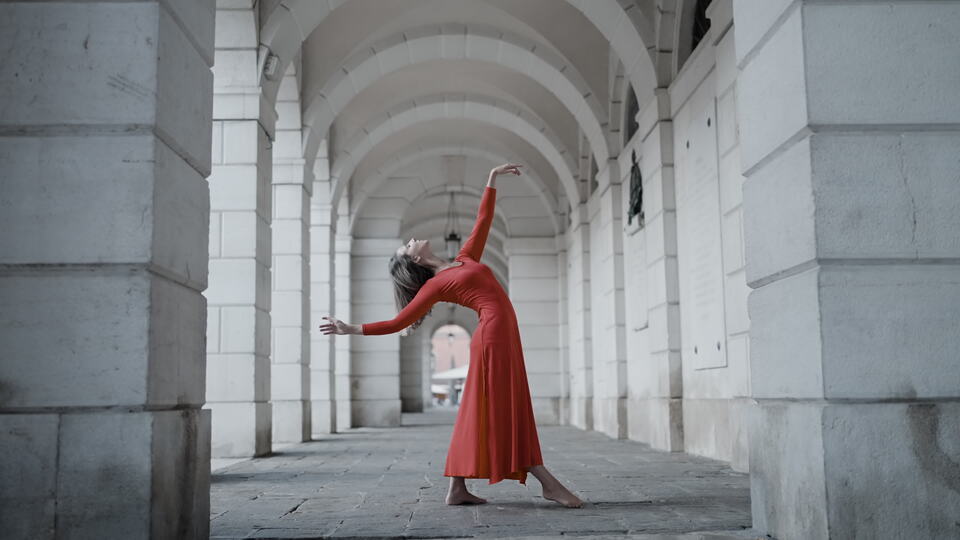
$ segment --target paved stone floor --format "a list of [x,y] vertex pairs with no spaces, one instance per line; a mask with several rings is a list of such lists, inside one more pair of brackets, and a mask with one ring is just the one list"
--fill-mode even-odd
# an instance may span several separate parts
[[568,509],[541,497],[539,482],[530,474],[526,486],[510,479],[490,486],[485,479],[467,479],[468,489],[490,502],[482,505],[448,506],[443,501],[450,480],[442,475],[455,412],[436,409],[426,414],[404,414],[401,428],[356,428],[315,441],[281,447],[268,457],[239,461],[214,461],[211,482],[211,538],[352,538],[563,537],[673,539],[768,538],[751,531],[748,475],[734,472],[724,463],[685,454],[655,451],[640,443],[611,439],[603,434],[558,426],[538,426],[545,466],[586,503],[580,509]]

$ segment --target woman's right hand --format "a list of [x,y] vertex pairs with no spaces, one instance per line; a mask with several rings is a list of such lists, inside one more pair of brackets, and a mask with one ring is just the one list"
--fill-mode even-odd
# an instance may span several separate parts
[[513,173],[519,175],[520,173],[519,168],[523,165],[507,163],[494,168],[491,170],[491,174],[497,174],[497,175],[509,173]]

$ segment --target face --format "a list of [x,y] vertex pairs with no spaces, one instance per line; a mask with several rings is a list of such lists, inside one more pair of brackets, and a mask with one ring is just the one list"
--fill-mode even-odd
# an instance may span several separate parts
[[398,255],[405,254],[413,258],[414,262],[421,262],[422,259],[432,254],[430,249],[429,240],[410,238],[405,245],[401,246],[396,252]]

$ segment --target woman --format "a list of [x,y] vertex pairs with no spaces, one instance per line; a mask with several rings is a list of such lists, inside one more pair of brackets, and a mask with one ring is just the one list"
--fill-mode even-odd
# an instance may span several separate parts
[[429,241],[412,239],[398,249],[389,262],[389,269],[395,285],[395,298],[399,312],[395,319],[357,325],[326,317],[328,322],[319,326],[324,334],[381,335],[418,327],[437,301],[459,303],[477,311],[480,319],[470,345],[471,361],[446,461],[444,476],[451,477],[446,504],[481,504],[487,501],[468,492],[464,478],[488,478],[491,485],[505,479],[515,479],[524,485],[528,471],[541,482],[544,497],[568,507],[581,507],[582,501],[565,488],[543,465],[526,375],[517,320],[509,298],[487,265],[479,263],[494,215],[497,176],[508,173],[519,175],[521,165],[505,164],[492,169],[480,203],[477,220],[468,239],[452,263],[437,257],[430,249]]

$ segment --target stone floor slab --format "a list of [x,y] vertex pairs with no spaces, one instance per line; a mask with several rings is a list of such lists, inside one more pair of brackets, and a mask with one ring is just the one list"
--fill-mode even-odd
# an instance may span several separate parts
[[513,538],[640,538],[650,540],[676,540],[769,539],[751,530],[749,478],[718,461],[680,453],[660,452],[638,442],[610,439],[604,435],[567,426],[538,426],[545,466],[586,502],[581,509],[568,509],[541,497],[538,481],[530,474],[526,486],[510,479],[490,486],[485,479],[467,479],[471,492],[488,499],[488,505],[450,506],[443,503],[449,480],[442,475],[456,411],[435,409],[427,413],[404,414],[401,428],[355,428],[306,443],[278,447],[271,455],[239,462],[215,462],[211,480],[211,538],[459,538],[482,537]]

